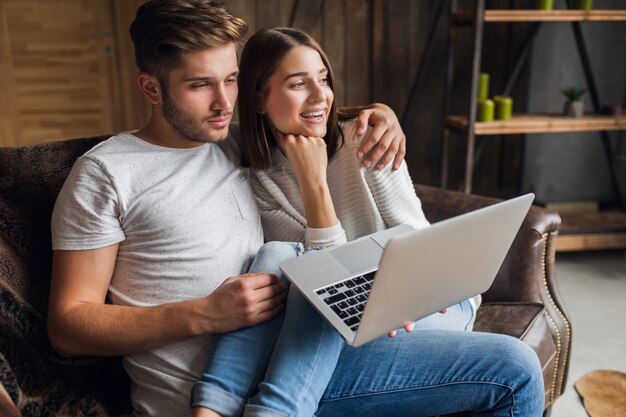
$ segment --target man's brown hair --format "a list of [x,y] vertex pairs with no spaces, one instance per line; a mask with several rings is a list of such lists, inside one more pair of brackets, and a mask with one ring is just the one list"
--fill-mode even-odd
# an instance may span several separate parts
[[223,6],[221,2],[209,0],[151,0],[139,7],[135,18],[131,25],[130,30],[131,37],[134,44],[136,63],[140,71],[154,75],[166,90],[168,73],[179,67],[182,55],[187,52],[235,44],[238,48],[243,42],[243,38],[247,31],[247,25],[242,19],[232,16]]
[[[278,65],[285,55],[294,47],[304,45],[317,51],[328,71],[328,85],[334,92],[335,80],[331,65],[323,50],[311,36],[301,30],[280,27],[271,29],[262,29],[250,38],[243,49],[240,64],[238,105],[242,143],[242,165],[258,170],[266,170],[272,166],[271,152],[276,146],[274,134],[266,115],[260,113],[261,106],[266,97],[268,88],[267,84],[268,80],[274,73]],[[335,102],[333,99],[327,122],[327,132],[324,138],[327,148],[328,159],[332,159],[341,144],[341,131],[339,127]]]

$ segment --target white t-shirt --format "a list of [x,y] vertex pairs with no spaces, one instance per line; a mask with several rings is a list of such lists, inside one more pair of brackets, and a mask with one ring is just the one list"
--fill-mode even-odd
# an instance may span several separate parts
[[[54,250],[82,250],[99,248],[119,243],[119,250],[108,296],[110,303],[131,306],[151,306],[197,298],[210,294],[228,277],[245,273],[251,259],[264,241],[259,215],[248,179],[248,171],[239,169],[237,150],[231,137],[222,145],[206,144],[191,149],[175,149],[152,145],[128,133],[122,133],[98,145],[77,160],[57,199],[52,219],[52,246]],[[189,400],[192,384],[199,378],[209,356],[213,336],[209,334],[125,357],[124,364],[133,382],[132,397],[136,415],[172,417],[190,415]]]

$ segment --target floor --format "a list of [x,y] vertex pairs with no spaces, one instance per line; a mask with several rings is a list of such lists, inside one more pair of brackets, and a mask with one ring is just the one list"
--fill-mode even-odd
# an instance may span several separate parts
[[565,392],[553,406],[551,417],[588,417],[573,384],[586,373],[593,370],[608,369],[626,372],[626,251],[601,251],[580,253],[557,253],[556,264],[557,275],[562,296],[566,307],[570,315],[573,332],[572,354],[568,379]]

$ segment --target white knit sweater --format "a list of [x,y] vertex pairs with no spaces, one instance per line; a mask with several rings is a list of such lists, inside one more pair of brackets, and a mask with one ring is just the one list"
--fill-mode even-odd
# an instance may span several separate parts
[[304,242],[305,247],[324,247],[337,245],[371,233],[402,224],[407,224],[419,229],[430,225],[423,213],[420,201],[416,195],[405,163],[403,161],[398,171],[393,171],[390,164],[381,171],[364,168],[356,156],[357,150],[370,133],[370,128],[361,139],[355,135],[356,121],[342,123],[344,142],[329,165],[327,172],[327,180],[339,223],[333,227],[318,229],[307,227],[304,207],[295,175],[289,162],[277,148],[272,154],[273,166],[267,171],[252,171],[252,185],[259,206],[266,241],[291,241]]

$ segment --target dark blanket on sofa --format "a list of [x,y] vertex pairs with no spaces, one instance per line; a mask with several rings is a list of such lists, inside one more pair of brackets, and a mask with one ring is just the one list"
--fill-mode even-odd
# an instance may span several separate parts
[[46,316],[51,266],[50,219],[56,197],[76,158],[107,137],[103,137],[53,143],[29,147],[0,149],[0,381],[24,416],[120,416],[130,414],[129,382],[119,358],[62,358],[54,352],[47,341]]

